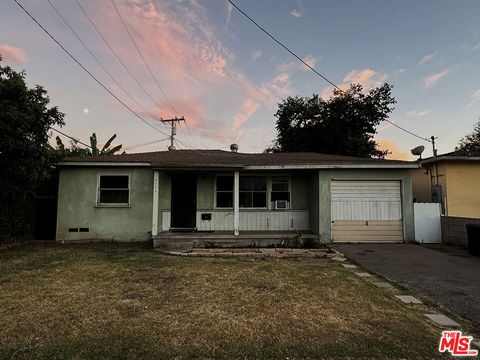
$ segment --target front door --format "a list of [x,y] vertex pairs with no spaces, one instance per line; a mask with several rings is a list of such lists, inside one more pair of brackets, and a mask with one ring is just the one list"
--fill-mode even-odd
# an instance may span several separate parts
[[172,179],[171,215],[171,229],[195,229],[196,225],[196,208],[197,186],[197,182],[196,175],[192,174],[173,174]]

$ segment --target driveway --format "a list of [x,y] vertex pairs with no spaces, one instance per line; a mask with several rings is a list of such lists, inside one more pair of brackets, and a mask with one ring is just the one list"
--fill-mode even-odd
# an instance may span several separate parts
[[458,249],[446,246],[428,247],[412,244],[349,244],[332,246],[341,251],[349,258],[366,268],[397,282],[406,287],[427,296],[457,314],[474,322],[476,327],[480,328],[480,258],[469,255],[466,250]]

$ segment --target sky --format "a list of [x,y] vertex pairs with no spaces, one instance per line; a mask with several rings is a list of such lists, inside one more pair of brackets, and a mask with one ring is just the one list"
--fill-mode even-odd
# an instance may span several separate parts
[[[331,86],[276,44],[224,0],[113,0],[154,76],[149,71],[128,35],[110,0],[78,0],[124,65],[115,57],[74,0],[50,0],[115,81],[111,78],[66,26],[47,0],[19,0],[24,7],[96,77],[120,99],[153,126],[147,125],[122,106],[72,60],[11,0],[0,1],[0,51],[6,64],[26,72],[28,85],[40,84],[47,89],[52,103],[66,114],[62,131],[86,142],[93,131],[103,144],[114,132],[128,153],[167,150],[169,129],[157,119],[184,115],[187,123],[178,125],[177,148],[204,148],[228,150],[231,143],[238,143],[240,152],[262,152],[275,138],[275,113],[279,102],[289,96],[310,96],[316,92],[326,98],[331,96]],[[397,102],[389,120],[423,137],[435,136],[439,153],[452,151],[464,135],[471,132],[480,115],[480,1],[476,0],[363,0],[236,0],[236,4],[319,72],[341,87],[358,82],[367,90],[386,82],[394,85],[393,94]],[[431,144],[406,133],[386,122],[379,125],[376,140],[382,148],[391,150],[391,159],[413,159],[409,150],[419,145],[425,145],[425,156],[431,156]]]

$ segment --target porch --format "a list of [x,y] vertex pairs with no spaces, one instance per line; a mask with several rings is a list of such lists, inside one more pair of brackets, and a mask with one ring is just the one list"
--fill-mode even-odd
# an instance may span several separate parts
[[315,223],[316,215],[316,204],[311,198],[311,189],[319,188],[311,172],[305,171],[248,172],[228,171],[155,171],[153,185],[153,214],[151,235],[154,240],[199,238],[203,241],[220,241],[228,237],[237,242],[247,239],[248,245],[252,239],[267,239],[296,236],[297,233],[313,233],[312,229],[316,229]]

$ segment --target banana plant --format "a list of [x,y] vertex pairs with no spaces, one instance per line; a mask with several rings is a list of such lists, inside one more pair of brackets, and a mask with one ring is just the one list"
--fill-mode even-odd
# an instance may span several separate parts
[[98,144],[96,135],[94,132],[90,137],[90,141],[91,149],[90,151],[92,156],[100,156],[113,155],[117,152],[122,148],[122,144],[112,147],[111,149],[110,147],[112,143],[115,139],[117,135],[115,134],[108,140],[102,148],[101,151],[98,147]]

